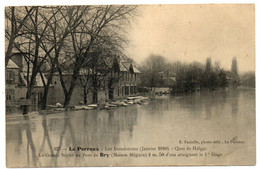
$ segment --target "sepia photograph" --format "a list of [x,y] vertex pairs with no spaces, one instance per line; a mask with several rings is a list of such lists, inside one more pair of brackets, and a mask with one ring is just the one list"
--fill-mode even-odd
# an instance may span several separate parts
[[58,5],[4,6],[4,45],[5,49],[4,68],[5,78],[2,82],[5,87],[5,119],[6,167],[11,168],[64,167],[81,167],[178,166],[256,166],[256,117],[255,62],[255,4],[112,4],[94,5]]

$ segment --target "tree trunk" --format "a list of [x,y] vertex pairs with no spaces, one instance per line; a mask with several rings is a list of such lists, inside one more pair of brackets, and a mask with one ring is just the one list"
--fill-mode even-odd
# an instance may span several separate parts
[[87,93],[86,86],[84,86],[83,89],[83,94],[84,100],[84,104],[87,104]]
[[67,94],[66,96],[65,94],[64,104],[64,108],[67,108],[69,106],[71,97],[71,94]]
[[9,42],[6,54],[5,59],[5,66],[7,67],[9,60],[10,60],[13,47],[14,41],[14,37],[11,36]]
[[77,77],[79,75],[76,76],[72,79],[70,87],[69,92],[65,94],[64,107],[65,108],[67,108],[69,106],[72,94],[76,85]]
[[49,90],[49,86],[47,86],[44,88],[44,92],[42,100],[41,108],[42,110],[46,110],[47,100]]
[[[30,85],[27,90],[26,96],[26,100],[27,99],[31,100],[32,91],[33,89],[33,85],[30,84]],[[24,115],[28,114],[29,110],[29,105],[25,105],[24,107],[23,114]]]
[[[28,114],[29,110],[29,105],[24,105],[23,115],[24,115]],[[26,95],[26,99],[31,99],[31,90],[32,89],[28,90]]]
[[98,91],[97,86],[93,86],[93,103],[95,103],[93,104],[98,103]]
[[71,82],[69,91],[66,93],[65,93],[64,108],[67,108],[69,106],[72,94],[76,85],[76,82],[79,75],[79,70],[75,70],[75,73],[73,75],[72,80]]
[[114,88],[110,87],[109,90],[109,99],[112,100],[114,99]]
[[[34,35],[35,39],[35,57],[33,61],[32,74],[31,79],[29,84],[27,80],[27,85],[28,87],[26,95],[26,99],[31,99],[32,91],[35,85],[36,77],[39,71],[38,61],[38,57],[39,51],[40,41],[38,35],[38,28],[37,30],[38,22],[38,18],[37,20],[38,14],[38,9],[36,10],[35,19],[34,29],[35,31]],[[29,108],[29,107],[27,104],[24,108],[23,115],[28,114]],[[27,79],[29,76],[29,70],[27,73]]]
[[113,83],[112,80],[109,80],[108,84],[108,88],[109,100],[110,100],[114,99],[114,88],[112,86]]
[[79,74],[79,71],[81,67],[80,63],[82,62],[79,59],[78,62],[75,63],[76,67],[75,65],[72,77],[70,84],[70,87],[68,93],[67,91],[65,83],[63,77],[62,79],[62,74],[61,70],[59,70],[60,78],[61,82],[65,97],[64,102],[64,103],[63,107],[66,108],[69,106],[71,97],[77,82]]
[[52,66],[52,68],[50,74],[48,78],[47,85],[44,86],[44,92],[42,100],[42,104],[41,107],[42,105],[41,109],[43,110],[46,110],[47,100],[48,96],[49,88],[51,84],[54,71],[54,67],[56,66]]

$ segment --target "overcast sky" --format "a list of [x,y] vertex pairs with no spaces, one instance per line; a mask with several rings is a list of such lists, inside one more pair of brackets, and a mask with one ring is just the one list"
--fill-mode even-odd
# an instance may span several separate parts
[[254,19],[254,5],[242,5],[160,5],[148,5],[140,7],[140,15],[134,22],[129,31],[129,35],[130,43],[126,53],[138,63],[142,63],[150,54],[158,54],[164,56],[171,61],[175,61],[177,60],[189,63],[193,61],[198,61],[204,63],[207,57],[211,57],[213,63],[216,61],[220,61],[221,65],[224,69],[229,70],[231,66],[232,57],[237,57],[238,63],[238,68],[240,72],[250,71],[255,69],[255,50]]

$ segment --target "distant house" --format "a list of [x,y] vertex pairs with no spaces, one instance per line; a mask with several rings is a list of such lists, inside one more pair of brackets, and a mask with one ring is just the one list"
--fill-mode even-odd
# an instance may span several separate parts
[[120,61],[119,66],[120,71],[119,80],[115,85],[114,92],[114,98],[121,98],[127,96],[135,95],[138,94],[138,86],[140,83],[140,75],[141,73],[132,62],[128,61]]
[[164,76],[163,78],[164,82],[164,86],[167,87],[172,87],[176,82],[176,74],[172,73],[167,76]]
[[[32,95],[30,100],[26,100],[27,84],[27,73],[24,72],[24,64],[23,57],[16,55],[10,59],[6,68],[5,76],[6,78],[6,106],[14,106],[29,105],[33,104],[38,105],[42,98],[43,94],[43,86],[41,78],[39,74],[36,77],[36,81],[35,86],[32,92]],[[29,77],[30,79],[30,74]]]
[[230,71],[226,71],[225,74],[226,72],[226,76],[228,83],[228,85],[234,87],[238,86],[240,83],[239,76],[234,73]]
[[6,78],[6,101],[17,100],[19,96],[18,92],[19,76],[19,67],[11,60],[10,59],[6,68],[5,76]]
[[[42,76],[38,73],[36,77],[35,84],[32,92],[31,101],[32,104],[37,105],[41,103],[44,91],[44,85],[42,79],[43,78],[46,83],[47,80],[44,74]],[[23,72],[21,72],[20,75],[22,83],[20,84],[23,84],[24,88],[27,87],[27,73]],[[29,75],[29,78],[31,78],[31,72]],[[52,88],[52,85],[51,86]]]

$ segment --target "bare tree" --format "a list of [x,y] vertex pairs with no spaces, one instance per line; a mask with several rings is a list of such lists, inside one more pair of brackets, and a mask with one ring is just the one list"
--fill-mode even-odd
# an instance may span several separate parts
[[[72,74],[69,84],[70,85],[66,85],[65,80],[60,66],[59,71],[61,84],[65,95],[64,103],[64,107],[67,107],[69,104],[71,96],[75,87],[76,86],[80,71],[84,64],[85,63],[91,61],[93,64],[95,60],[98,61],[97,55],[95,56],[91,56],[91,52],[93,54],[95,50],[95,46],[99,39],[101,39],[106,35],[111,35],[111,37],[123,30],[123,26],[126,22],[127,24],[135,11],[136,6],[109,6],[92,6],[90,10],[88,10],[86,15],[82,18],[82,22],[78,27],[74,28],[70,34],[70,43],[72,47],[73,52],[72,59],[72,63],[74,64],[70,65]],[[93,90],[95,96],[96,96],[97,88],[98,84],[95,84],[99,81],[96,78],[101,76],[92,76]],[[93,70],[94,74],[98,75],[98,70]],[[96,102],[98,98],[93,98],[94,102]],[[106,33],[109,32],[110,34]]]
[[[26,62],[26,71],[24,75],[26,79],[27,87],[26,99],[31,99],[33,89],[35,86],[37,74],[40,73],[44,87],[44,93],[42,103],[42,109],[46,108],[47,99],[49,88],[51,84],[54,71],[59,71],[61,84],[65,95],[64,102],[64,107],[68,106],[74,89],[77,83],[80,72],[84,64],[102,60],[103,71],[110,55],[104,55],[104,51],[101,55],[90,56],[95,53],[98,53],[103,50],[95,47],[101,45],[98,43],[109,41],[110,47],[116,49],[114,46],[120,46],[119,41],[123,39],[120,33],[124,32],[124,25],[129,22],[135,11],[136,6],[113,6],[86,6],[42,7],[11,7],[6,9],[6,18],[10,24],[6,25],[6,39],[8,42],[6,53],[6,65],[13,55],[12,50],[14,46],[22,56]],[[95,83],[101,83],[105,76],[99,76],[101,69],[101,65],[95,65],[93,71],[98,76],[92,76],[92,85],[91,89],[96,92],[100,85]],[[65,79],[63,75],[66,72],[70,72],[71,76]],[[28,105],[24,109],[24,114],[28,113]]]
[[237,59],[235,56],[232,60],[231,69],[231,71],[233,75],[232,85],[235,89],[239,84],[240,86],[240,80],[238,74],[238,70]]
[[92,70],[88,69],[83,69],[82,72],[81,76],[79,77],[80,85],[83,89],[83,103],[86,104],[87,104],[87,96],[91,88],[90,70],[91,71]]
[[16,40],[21,34],[21,30],[24,26],[28,20],[30,15],[33,13],[36,8],[34,7],[24,7],[17,9],[19,7],[6,7],[5,10],[5,17],[6,21],[5,28],[5,37],[7,42],[7,46],[5,54],[5,65],[6,67],[8,63],[10,58],[14,55],[12,52],[16,42]]
[[235,57],[232,59],[231,72],[234,73],[235,76],[239,75],[238,74],[238,69],[237,62],[237,58]]
[[161,85],[162,85],[163,82],[161,77],[163,72],[164,71],[166,66],[166,62],[164,57],[159,55],[150,55],[145,61],[142,66],[142,81],[143,85],[150,87],[155,87]]
[[[44,7],[33,7],[34,11],[29,15],[26,24],[25,23],[20,31],[21,35],[17,39],[17,43],[13,43],[17,49],[22,55],[27,63],[27,71],[25,75],[26,79],[27,86],[26,99],[31,99],[33,89],[35,86],[36,78],[42,67],[45,64],[48,57],[52,51],[53,51],[54,47],[52,47],[47,50],[43,50],[45,46],[44,41],[48,38],[49,28],[50,28],[48,23],[57,13],[51,13]],[[25,106],[23,114],[28,114],[28,106]],[[31,8],[24,7],[28,14]],[[44,15],[47,18],[43,18]]]
[[48,53],[48,49],[54,48],[54,50],[53,54],[49,54],[48,56],[49,70],[46,75],[47,75],[47,82],[44,81],[44,78],[42,78],[44,86],[44,92],[42,102],[42,109],[45,110],[46,108],[47,99],[50,85],[51,85],[53,74],[56,70],[57,72],[58,62],[59,58],[64,57],[65,54],[63,48],[66,47],[66,41],[67,37],[71,34],[71,31],[75,29],[82,21],[83,16],[89,8],[89,6],[81,7],[70,7],[64,6],[66,7],[53,7],[51,12],[52,12],[53,16],[55,13],[55,16],[51,19],[53,20],[48,20],[44,15],[42,16],[44,19],[48,24],[50,28],[50,33],[46,39],[46,41],[43,46],[43,50],[47,53]]

